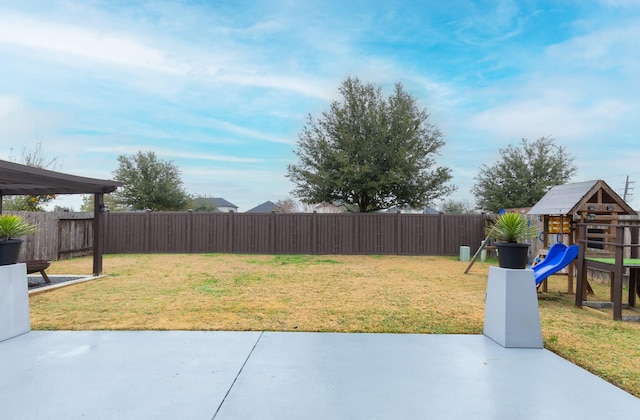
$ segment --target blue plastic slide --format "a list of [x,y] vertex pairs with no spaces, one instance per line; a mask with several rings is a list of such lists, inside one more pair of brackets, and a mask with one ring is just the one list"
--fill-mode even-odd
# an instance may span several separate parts
[[564,268],[577,258],[579,250],[578,245],[572,245],[568,247],[561,243],[555,243],[549,250],[545,259],[538,264],[532,267],[536,284],[537,286],[548,277]]

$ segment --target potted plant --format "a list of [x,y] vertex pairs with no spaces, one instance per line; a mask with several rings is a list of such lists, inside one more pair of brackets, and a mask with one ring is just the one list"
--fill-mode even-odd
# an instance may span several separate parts
[[530,224],[527,218],[523,215],[516,213],[503,213],[496,218],[492,227],[490,227],[488,235],[496,239],[496,248],[498,252],[499,267],[506,268],[522,269],[526,268],[529,244],[520,242],[525,240],[537,237],[539,234],[539,229],[535,226]]
[[21,216],[9,214],[0,214],[0,265],[6,265],[18,263],[17,262],[23,240],[19,238],[25,235],[34,234],[37,230],[37,226],[30,223]]

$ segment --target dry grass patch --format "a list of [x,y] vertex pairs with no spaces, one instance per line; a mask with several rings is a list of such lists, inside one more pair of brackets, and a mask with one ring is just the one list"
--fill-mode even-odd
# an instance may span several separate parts
[[[455,294],[450,293],[451,272],[464,270],[464,264],[450,259],[437,259],[432,257],[308,256],[214,255],[161,255],[108,256],[104,262],[107,278],[32,297],[32,324],[39,329],[131,329],[250,330],[427,333],[481,333],[484,303],[484,275],[477,274],[461,277]],[[50,272],[75,272],[90,269],[86,259],[55,262]]]
[[[469,274],[463,274],[467,264],[452,258],[388,256],[283,256],[214,254],[171,255],[108,255],[104,261],[105,278],[31,297],[31,320],[33,329],[88,330],[252,330],[476,334],[482,334],[488,264],[476,263]],[[561,293],[566,291],[566,277],[551,278],[548,293],[540,295],[540,309],[545,347],[632,393],[640,398],[640,323],[615,322],[609,317],[574,308],[574,296]],[[91,258],[54,262],[48,271],[52,274],[91,273]],[[608,286],[593,284],[597,295],[608,296]]]

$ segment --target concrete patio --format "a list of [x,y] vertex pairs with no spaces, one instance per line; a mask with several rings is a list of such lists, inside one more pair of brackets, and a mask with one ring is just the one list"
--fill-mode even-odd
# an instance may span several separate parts
[[505,349],[484,335],[413,335],[257,332],[195,332],[33,331],[0,343],[0,407],[3,419],[253,419],[546,419],[570,419],[637,418],[640,413],[640,400],[544,349]]

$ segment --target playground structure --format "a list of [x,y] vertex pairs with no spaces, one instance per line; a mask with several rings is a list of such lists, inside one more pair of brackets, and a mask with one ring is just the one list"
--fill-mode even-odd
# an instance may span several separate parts
[[[538,255],[532,267],[536,284],[542,292],[547,292],[547,277],[554,275],[567,275],[567,294],[574,294],[574,278],[576,283],[575,306],[613,307],[613,318],[617,320],[632,319],[640,321],[640,317],[622,316],[623,307],[636,308],[636,297],[640,297],[640,220],[636,212],[602,180],[589,181],[555,186],[527,212],[531,223],[541,223],[540,241],[532,246],[533,255]],[[588,279],[603,275],[610,287],[610,302],[590,302],[587,298],[593,291]],[[481,245],[465,272],[469,271],[476,257],[489,243],[489,235]],[[623,302],[624,281],[628,282],[628,298]],[[525,212],[525,209],[510,209],[509,211]]]
[[[547,249],[555,243],[562,243],[569,248],[577,243],[581,234],[590,241],[590,246],[579,251],[577,255],[597,256],[611,258],[615,252],[615,248],[612,244],[616,234],[616,225],[630,216],[637,216],[636,212],[602,180],[593,180],[584,182],[560,185],[554,187],[545,194],[528,212],[528,216],[537,216],[542,224],[541,247]],[[567,275],[567,294],[574,294],[574,279],[576,275],[576,262],[565,265],[566,273],[553,272],[549,275]],[[547,282],[541,282],[542,291],[547,291]],[[587,282],[583,284],[585,291],[590,292],[590,287]]]
[[[578,255],[578,278],[575,300],[576,306],[601,307],[613,307],[613,320],[640,320],[640,316],[623,316],[622,311],[623,307],[636,308],[636,296],[640,296],[640,263],[639,254],[640,220],[635,220],[629,220],[615,226],[590,223],[580,224],[580,234],[578,240],[580,251]],[[589,288],[588,271],[597,271],[608,273],[610,289],[609,302],[588,302],[587,297],[587,292]],[[606,242],[591,239],[588,234],[589,230],[602,228],[615,229],[615,238]],[[590,253],[591,246],[601,246],[614,248],[613,258],[604,253]],[[627,302],[623,302],[623,295],[625,276],[628,276],[628,291]]]

